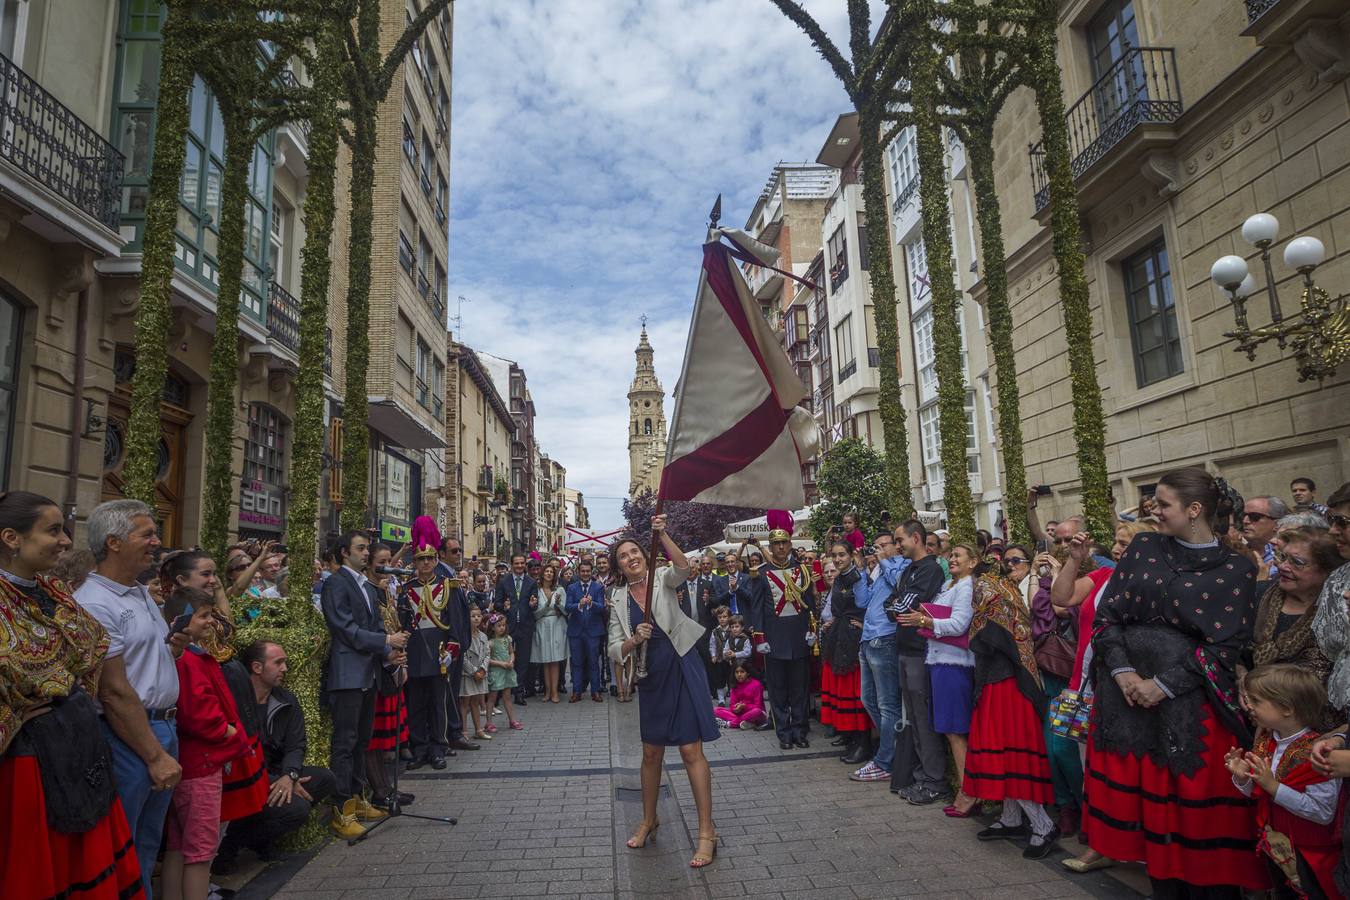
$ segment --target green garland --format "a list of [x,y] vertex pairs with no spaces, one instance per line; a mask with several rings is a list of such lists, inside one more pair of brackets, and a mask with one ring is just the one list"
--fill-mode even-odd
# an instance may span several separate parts
[[172,320],[170,301],[180,175],[185,161],[190,92],[193,76],[191,37],[182,0],[167,0],[167,15],[162,35],[161,66],[154,142],[142,250],[140,298],[135,319],[136,367],[132,382],[132,399],[127,436],[124,493],[155,507],[161,425],[160,410],[168,368],[168,335]]
[[[975,536],[974,508],[968,476],[965,398],[967,387],[962,364],[958,320],[960,309],[952,261],[952,239],[943,146],[935,90],[940,62],[924,30],[913,41],[911,56],[911,92],[919,171],[922,226],[932,301],[933,335],[938,383],[939,426],[941,441],[940,456],[944,471],[944,501],[950,531],[955,541],[974,542]],[[930,0],[916,0],[914,7],[923,9],[921,19],[931,22],[937,13]]]
[[1034,49],[1027,58],[1043,132],[1042,136],[1049,187],[1053,251],[1059,270],[1060,295],[1069,359],[1073,406],[1074,434],[1087,528],[1098,541],[1109,542],[1115,524],[1104,449],[1105,428],[1100,389],[1096,373],[1089,298],[1080,225],[1080,209],[1072,171],[1060,75],[1057,63],[1057,3],[1053,0],[1036,0],[1039,16],[1031,31]]

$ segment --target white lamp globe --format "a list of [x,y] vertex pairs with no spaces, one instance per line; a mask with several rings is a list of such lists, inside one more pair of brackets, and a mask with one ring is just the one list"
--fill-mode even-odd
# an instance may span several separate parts
[[1234,292],[1236,296],[1241,299],[1245,299],[1255,292],[1256,288],[1256,283],[1254,278],[1249,272],[1243,279]]
[[1310,270],[1321,264],[1325,258],[1325,249],[1323,243],[1317,238],[1310,236],[1300,236],[1290,241],[1285,247],[1284,258],[1286,264],[1302,272]]
[[1246,261],[1241,256],[1233,255],[1227,255],[1216,260],[1211,269],[1211,279],[1222,288],[1230,290],[1239,286],[1248,275],[1248,267]]
[[1250,244],[1259,245],[1263,242],[1274,242],[1278,235],[1279,223],[1275,217],[1267,213],[1258,213],[1247,218],[1242,227],[1242,237]]

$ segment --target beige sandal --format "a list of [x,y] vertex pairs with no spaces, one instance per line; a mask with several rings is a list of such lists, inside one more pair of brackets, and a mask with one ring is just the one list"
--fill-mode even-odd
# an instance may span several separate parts
[[646,846],[649,840],[654,842],[655,838],[655,832],[660,826],[659,819],[649,823],[645,821],[639,824],[638,828],[625,844],[629,849],[640,849]]
[[[697,851],[693,856],[689,864],[691,868],[699,869],[710,865],[716,860],[716,851],[720,838],[715,834],[709,838],[701,835],[697,838]],[[707,853],[704,849],[705,845],[709,848]]]

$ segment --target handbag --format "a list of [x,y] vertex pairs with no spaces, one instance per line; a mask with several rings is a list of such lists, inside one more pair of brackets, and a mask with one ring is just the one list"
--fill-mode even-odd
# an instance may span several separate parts
[[[920,637],[931,639],[962,649],[969,649],[969,637],[968,632],[952,636],[936,636],[932,630],[927,628],[919,628],[917,632]],[[947,619],[951,617],[953,610],[950,606],[928,603],[919,604],[923,611],[933,619]]]
[[1077,654],[1076,643],[1068,637],[1072,632],[1072,626],[1067,624],[1058,629],[1044,635],[1035,643],[1034,656],[1037,666],[1041,671],[1062,679],[1071,679]]
[[1050,702],[1049,719],[1052,735],[1081,743],[1086,741],[1094,697],[1090,684],[1085,680],[1080,690],[1065,689]]

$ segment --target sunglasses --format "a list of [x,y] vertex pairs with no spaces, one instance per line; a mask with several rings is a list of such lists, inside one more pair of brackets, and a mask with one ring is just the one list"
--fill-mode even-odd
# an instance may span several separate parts
[[1243,521],[1259,521],[1263,519],[1270,519],[1274,521],[1275,517],[1265,514],[1247,511],[1243,513]]
[[1327,517],[1330,524],[1334,527],[1341,529],[1350,529],[1350,516],[1343,515],[1329,514]]
[[1010,565],[1026,564],[1029,562],[1026,558],[1018,556],[1004,556],[1004,562]]

